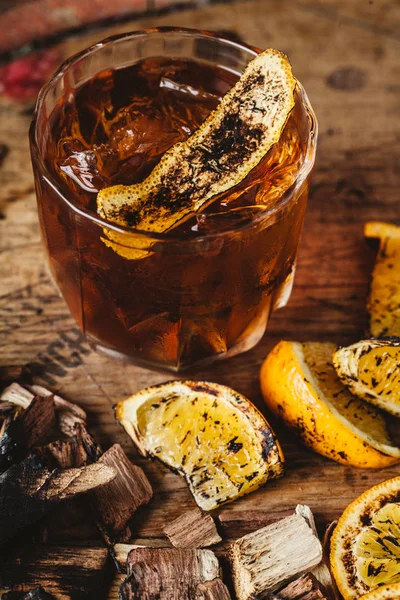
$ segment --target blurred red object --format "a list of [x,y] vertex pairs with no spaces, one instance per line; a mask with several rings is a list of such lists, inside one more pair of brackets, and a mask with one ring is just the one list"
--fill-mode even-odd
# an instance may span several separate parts
[[60,64],[61,60],[59,51],[53,48],[44,51],[36,52],[30,54],[16,59],[0,68],[0,94],[13,100],[21,102],[27,102],[34,101],[40,89]]

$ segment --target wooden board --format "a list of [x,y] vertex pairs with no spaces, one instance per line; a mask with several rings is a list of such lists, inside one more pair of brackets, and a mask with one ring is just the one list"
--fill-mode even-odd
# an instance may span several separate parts
[[[288,306],[274,314],[265,339],[252,351],[190,375],[198,379],[208,379],[235,387],[263,409],[258,382],[259,367],[268,350],[281,338],[329,340],[344,344],[362,337],[366,322],[365,303],[374,253],[363,241],[362,231],[364,220],[377,219],[399,222],[398,192],[400,181],[399,37],[400,8],[394,0],[385,3],[341,0],[259,1],[219,5],[114,26],[62,42],[58,49],[63,57],[113,33],[158,25],[173,25],[232,31],[247,42],[262,47],[275,46],[289,54],[295,74],[306,87],[320,124],[318,156],[312,184],[294,291]],[[36,381],[81,404],[90,414],[90,427],[105,449],[117,440],[136,461],[134,446],[114,420],[112,405],[140,388],[166,380],[170,377],[105,358],[89,350],[61,298],[57,296],[48,278],[40,242],[27,141],[29,117],[4,98],[0,100],[0,141],[10,148],[0,168],[0,194],[2,219],[0,223],[0,335],[2,339],[1,364],[25,364],[36,373]],[[339,465],[306,450],[278,425],[277,429],[287,460],[286,477],[222,509],[234,517],[224,533],[229,538],[254,529],[264,517],[300,503],[310,504],[320,528],[339,516],[345,506],[363,490],[384,479],[400,475],[400,466],[380,471],[363,471]],[[194,505],[184,481],[157,464],[137,459],[148,475],[156,492],[151,503],[137,513],[132,529],[143,543],[161,543],[163,525]],[[78,541],[88,543],[99,538],[95,527],[71,517],[54,518],[47,537],[51,543]]]

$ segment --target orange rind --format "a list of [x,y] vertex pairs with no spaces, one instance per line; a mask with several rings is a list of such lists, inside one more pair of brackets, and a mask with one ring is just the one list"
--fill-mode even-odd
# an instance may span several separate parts
[[364,232],[365,238],[378,238],[380,242],[378,253],[373,271],[370,293],[367,307],[370,315],[369,331],[373,337],[392,336],[400,336],[400,227],[388,223],[378,222],[369,222],[365,224]]
[[361,597],[370,600],[399,599],[400,597],[392,594],[400,590],[400,476],[377,485],[365,492],[348,506],[340,518],[331,538],[330,549],[330,557],[331,569],[340,592],[345,600],[355,600]]
[[363,468],[381,468],[400,462],[400,449],[390,439],[385,418],[379,410],[351,394],[338,378],[332,363],[332,355],[336,348],[333,343],[280,341],[266,358],[261,368],[260,379],[262,393],[268,408],[284,421],[301,439],[306,445],[322,455],[343,464]]

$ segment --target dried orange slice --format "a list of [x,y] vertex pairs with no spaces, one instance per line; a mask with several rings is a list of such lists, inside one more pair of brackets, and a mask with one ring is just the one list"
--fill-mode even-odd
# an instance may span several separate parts
[[348,388],[353,393],[364,400],[381,408],[400,418],[400,337],[391,339],[379,340],[373,339],[360,341],[348,347],[339,348],[333,355],[333,363],[340,379]]
[[[367,598],[379,600],[387,597],[379,586],[388,586],[388,590],[399,589],[400,579],[400,476],[375,486],[364,493],[348,506],[339,520],[331,539],[330,559],[332,571],[339,589],[345,600],[353,600],[368,593]],[[394,596],[397,600],[400,596]]]
[[[279,139],[295,102],[294,97],[296,82],[286,56],[277,50],[269,49],[254,58],[247,67],[238,82],[223,98],[219,105],[186,141],[174,145],[164,154],[160,162],[143,182],[128,186],[118,185],[101,190],[97,197],[97,209],[100,216],[116,224],[147,232],[165,232],[187,219],[210,202],[213,197],[230,189],[242,181]],[[133,247],[130,253],[123,235],[111,229],[106,229],[107,244],[120,254],[128,258],[142,257],[141,247],[148,249],[149,243],[142,240],[132,240]]]
[[311,342],[304,343],[287,341],[280,341],[267,357],[262,366],[260,376],[262,393],[269,408],[297,433],[304,443],[319,453],[340,463],[367,468],[380,468],[400,462],[400,449],[390,439],[385,418],[379,410],[351,394],[338,378],[332,363],[332,355],[336,348],[334,344],[329,343]]
[[370,222],[365,224],[364,234],[366,238],[379,238],[380,246],[372,276],[371,289],[368,304],[368,310],[370,314],[370,332],[373,337],[392,336],[400,336],[400,227],[391,224],[378,222]]
[[185,478],[197,504],[204,510],[211,510],[222,504],[255,490],[269,479],[283,475],[283,456],[275,435],[265,419],[249,400],[232,389],[215,383],[187,381],[172,381],[142,390],[116,406],[116,417],[124,427],[142,454],[157,458]]

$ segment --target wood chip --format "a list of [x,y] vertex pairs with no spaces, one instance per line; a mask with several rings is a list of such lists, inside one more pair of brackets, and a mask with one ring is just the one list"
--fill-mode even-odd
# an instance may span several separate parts
[[86,414],[84,410],[77,405],[68,401],[53,393],[44,387],[36,385],[28,386],[23,386],[16,382],[14,382],[5,389],[0,396],[0,400],[10,402],[25,409],[28,407],[35,395],[44,396],[42,397],[52,396],[55,404],[58,424],[60,431],[69,437],[75,436],[76,426],[79,424],[86,425]]
[[237,540],[231,545],[230,558],[232,564],[234,584],[238,600],[249,600],[255,596],[264,596],[276,590],[292,579],[311,569],[322,561],[322,548],[319,540],[304,517],[299,514],[295,514],[245,536]]
[[187,512],[176,519],[164,527],[164,532],[174,547],[181,548],[197,548],[210,546],[219,543],[222,539],[219,535],[213,519],[211,515],[207,514],[196,508],[196,509]]
[[[323,558],[320,564],[312,569],[311,574],[318,580],[325,590],[329,599],[332,600],[339,600],[338,590],[330,572],[329,564],[329,556],[323,550]],[[296,513],[299,514],[305,518],[316,536],[318,537],[318,534],[313,514],[310,508],[306,505],[297,505],[296,509]]]
[[31,590],[27,593],[15,591],[16,592],[10,592],[1,595],[1,600],[54,600],[54,596],[46,592],[40,585]]
[[30,524],[36,522],[52,509],[59,502],[73,497],[110,482],[117,475],[112,468],[99,463],[76,469],[50,469],[39,466],[34,458],[29,458],[19,464],[14,465],[0,476],[0,543],[16,535],[18,531]]
[[4,402],[10,402],[25,409],[28,407],[35,395],[31,392],[16,382],[12,382],[8,387],[4,389],[0,396],[0,400]]
[[211,581],[198,585],[196,591],[196,600],[231,600],[231,597],[227,588],[220,578],[218,578]]
[[293,514],[293,510],[282,510],[273,512],[264,510],[236,510],[232,504],[231,507],[223,510],[218,515],[219,529],[224,537],[235,539],[243,536],[265,526],[287,517]]
[[0,441],[0,470],[3,470],[12,464],[24,458],[27,451],[36,445],[44,436],[50,432],[55,423],[55,409],[52,397],[47,397],[35,396],[26,409],[12,422],[4,433]]
[[[91,600],[95,598],[101,598],[105,596],[104,588],[106,583],[107,571],[108,552],[106,548],[94,547],[73,547],[45,545],[47,546],[36,545],[28,551],[9,560],[4,564],[0,574],[0,585],[2,589],[9,589],[26,593],[36,586],[41,586],[47,593],[59,600]],[[49,597],[27,595],[26,598],[32,598],[32,600],[41,600]]]
[[86,421],[87,417],[85,411],[77,405],[64,399],[41,386],[35,385],[31,386],[28,386],[31,392],[44,396],[53,395],[57,413],[58,424],[60,431],[66,435],[71,437],[75,435],[77,424],[86,425]]
[[97,461],[102,452],[100,447],[82,424],[77,424],[74,437],[54,441],[42,447],[35,449],[35,453],[39,456],[46,466],[50,467],[71,468],[77,468]]
[[139,548],[149,547],[154,548],[168,548],[168,542],[161,539],[156,539],[152,538],[139,543],[116,543],[112,548],[111,553],[115,564],[117,568],[120,573],[127,573],[127,559],[129,554],[131,550]]
[[115,444],[100,457],[97,464],[106,465],[114,469],[117,475],[115,479],[106,486],[95,490],[91,496],[92,502],[101,522],[101,527],[112,542],[121,536],[136,511],[140,506],[149,502],[153,494],[151,486],[145,474],[141,468],[131,463],[119,444]]
[[320,583],[311,573],[308,573],[292,582],[277,593],[273,594],[268,598],[271,600],[327,600],[327,596],[323,588]]
[[218,561],[214,554],[209,550],[165,548],[135,548],[129,553],[127,562],[128,576],[120,587],[120,600],[151,600],[155,598],[159,600],[195,600],[197,587],[201,584],[219,577],[219,566]]
[[1,388],[3,388],[21,377],[24,369],[20,366],[15,366],[11,365],[9,366],[0,366],[0,384]]

